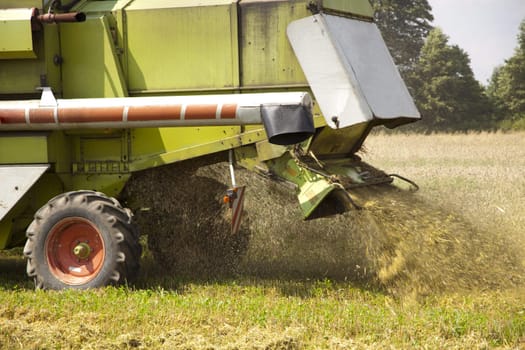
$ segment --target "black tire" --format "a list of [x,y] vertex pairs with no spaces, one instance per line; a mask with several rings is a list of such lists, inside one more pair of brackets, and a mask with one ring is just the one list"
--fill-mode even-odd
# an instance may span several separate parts
[[27,239],[23,254],[27,257],[27,274],[33,278],[37,289],[86,289],[131,282],[137,277],[142,249],[139,240],[139,233],[132,221],[131,211],[122,207],[116,199],[108,197],[101,193],[92,191],[74,191],[59,195],[52,199],[36,213],[33,221],[28,228],[26,233]]

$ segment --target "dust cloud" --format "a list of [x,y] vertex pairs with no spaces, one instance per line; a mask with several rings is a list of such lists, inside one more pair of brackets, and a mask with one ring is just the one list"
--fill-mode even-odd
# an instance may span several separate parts
[[148,235],[148,245],[159,264],[170,273],[193,277],[244,276],[267,278],[332,279],[349,281],[376,288],[381,288],[395,295],[426,295],[438,292],[479,289],[501,289],[523,284],[525,280],[524,253],[502,232],[486,232],[461,217],[461,213],[452,212],[411,192],[404,191],[392,186],[380,186],[353,190],[355,195],[364,199],[361,209],[334,216],[303,221],[295,194],[289,188],[240,168],[236,173],[238,185],[247,185],[244,220],[239,235],[231,236],[228,213],[221,201],[230,181],[228,164],[213,156],[148,170],[134,175],[126,187],[125,197],[136,214],[136,219],[143,233]]

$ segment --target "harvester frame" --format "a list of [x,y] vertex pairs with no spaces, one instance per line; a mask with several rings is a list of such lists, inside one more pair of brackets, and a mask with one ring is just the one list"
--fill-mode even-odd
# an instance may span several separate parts
[[[354,206],[348,188],[392,181],[388,175],[364,163],[355,155],[374,126],[395,127],[421,118],[373,21],[373,12],[367,0],[290,0],[211,0],[205,6],[196,1],[92,0],[70,1],[0,0],[0,33],[0,58],[0,250],[25,244],[24,254],[28,259],[28,272],[39,288],[89,288],[132,280],[137,274],[141,252],[138,233],[130,212],[117,199],[132,173],[225,151],[230,152],[230,163],[294,185],[304,217],[313,217],[317,208],[327,197],[334,198],[345,210]],[[225,196],[234,218],[241,218],[244,187],[236,185],[232,169],[232,187]],[[237,231],[240,222],[232,220],[232,232]]]

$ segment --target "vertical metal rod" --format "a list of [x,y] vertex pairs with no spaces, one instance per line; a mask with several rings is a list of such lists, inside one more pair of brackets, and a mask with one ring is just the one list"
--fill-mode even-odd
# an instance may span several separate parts
[[233,151],[231,148],[229,151],[229,165],[232,187],[236,188],[236,183],[234,170],[233,161]]

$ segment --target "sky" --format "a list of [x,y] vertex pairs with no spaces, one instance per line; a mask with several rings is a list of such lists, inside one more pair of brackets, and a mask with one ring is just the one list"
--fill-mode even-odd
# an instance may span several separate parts
[[434,17],[433,25],[440,27],[449,38],[449,44],[457,45],[467,52],[471,60],[471,66],[476,77],[479,82],[486,85],[492,74],[494,68],[504,63],[504,61],[512,56],[517,45],[517,38],[520,23],[525,17],[525,0],[427,0],[431,6]]

